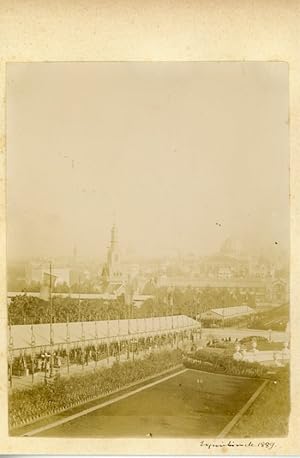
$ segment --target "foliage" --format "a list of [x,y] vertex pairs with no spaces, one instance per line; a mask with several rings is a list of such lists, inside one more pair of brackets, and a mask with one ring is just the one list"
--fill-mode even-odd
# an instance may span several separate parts
[[[180,288],[176,286],[172,292],[173,304],[171,306],[169,289],[165,287],[156,287],[155,283],[148,282],[145,287],[143,292],[154,296],[145,301],[140,307],[126,307],[123,295],[108,304],[104,299],[84,300],[75,299],[68,297],[60,297],[53,294],[53,317],[55,322],[65,322],[67,318],[71,321],[107,319],[109,314],[110,319],[126,318],[129,316],[138,318],[168,315],[187,315],[194,318],[201,318],[201,314],[207,310],[217,307],[227,307],[239,305],[249,299],[248,303],[251,307],[250,301],[251,295],[247,298],[241,296],[238,291],[233,293],[227,288],[205,288],[201,290],[191,287]],[[220,326],[228,327],[233,326],[262,329],[285,330],[288,319],[288,306],[281,306],[268,311],[246,316],[232,318],[215,325],[212,320],[202,320],[203,327]],[[37,297],[28,296],[24,294],[13,298],[9,306],[9,318],[12,324],[20,324],[43,323],[50,321],[50,303]],[[58,286],[57,292],[67,292],[68,286],[63,284]],[[81,285],[81,292],[89,291],[89,283]]]
[[33,421],[38,418],[52,414],[59,411],[65,410],[74,406],[121,389],[132,383],[137,382],[175,366],[181,362],[181,353],[178,349],[171,351],[164,351],[157,354],[153,354],[141,360],[129,361],[122,363],[116,363],[110,368],[100,369],[95,372],[82,375],[74,375],[69,378],[57,378],[53,382],[46,385],[42,384],[35,385],[29,390],[12,392],[9,397],[9,417],[10,427],[16,427]]
[[289,368],[288,366],[277,373],[276,380],[269,383],[254,403],[243,416],[230,433],[230,437],[238,437],[242,438],[249,437],[281,437],[288,434],[288,422],[290,411],[290,395]]
[[287,324],[289,320],[289,307],[287,303],[278,307],[275,307],[267,311],[259,313],[252,318],[251,325],[252,328],[266,330],[270,329],[276,331],[285,331]]
[[[126,318],[128,311],[124,306],[123,298],[122,296],[108,304],[103,299],[83,300],[74,299],[69,297],[58,297],[54,293],[52,303],[52,316],[54,322],[79,321],[90,321],[112,319],[119,319]],[[9,321],[11,325],[22,324],[29,324],[50,323],[50,303],[39,298],[24,294],[14,297],[11,301],[8,308]]]
[[252,377],[266,377],[268,372],[268,368],[258,363],[252,363],[244,361],[237,361],[232,358],[232,356],[221,353],[212,352],[208,350],[199,350],[194,353],[188,354],[184,361],[184,365],[189,368],[230,375]]
[[157,287],[155,281],[151,280],[144,287],[143,293],[155,296],[155,298],[144,303],[141,308],[141,314],[145,311],[156,314],[158,309],[166,313],[171,313],[171,309],[176,314],[185,314],[194,316],[212,308],[223,307],[227,307],[240,305],[245,302],[250,306],[254,306],[252,295],[241,295],[239,291],[232,292],[229,288],[214,288],[208,287],[200,290],[191,286],[183,287],[175,287],[172,292],[173,302],[171,306],[168,299],[170,291],[169,287]]
[[268,342],[268,339],[266,337],[262,336],[258,336],[252,335],[254,336],[247,336],[243,338],[238,342],[241,344],[246,344],[250,342],[251,343],[254,339],[257,343],[264,342]]

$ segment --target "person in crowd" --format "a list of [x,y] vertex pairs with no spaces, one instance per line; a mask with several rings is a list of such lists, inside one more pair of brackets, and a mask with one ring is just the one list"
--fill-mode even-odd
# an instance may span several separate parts
[[61,364],[61,358],[58,354],[57,359],[57,367],[60,371],[61,366],[62,362]]
[[37,368],[38,372],[41,372],[42,370],[42,359],[40,355],[37,360]]
[[45,369],[46,377],[50,377],[50,355],[46,354],[45,357]]

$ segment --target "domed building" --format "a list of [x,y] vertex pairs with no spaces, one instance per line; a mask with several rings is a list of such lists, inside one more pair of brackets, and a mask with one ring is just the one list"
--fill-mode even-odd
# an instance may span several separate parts
[[232,278],[246,278],[249,274],[249,260],[244,251],[242,242],[238,239],[229,236],[223,243],[218,253],[214,255],[205,257],[203,260],[201,267],[201,272],[204,276],[221,280],[228,280]]
[[231,257],[236,258],[237,258],[241,257],[244,253],[243,245],[241,241],[241,240],[232,237],[228,237],[223,243],[221,246],[220,250],[220,254]]

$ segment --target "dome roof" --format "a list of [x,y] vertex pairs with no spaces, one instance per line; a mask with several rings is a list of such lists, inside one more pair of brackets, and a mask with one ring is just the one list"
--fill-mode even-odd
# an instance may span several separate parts
[[243,250],[243,246],[241,241],[238,239],[232,237],[228,237],[223,243],[221,247],[220,252],[225,255],[227,255],[236,256],[241,254]]

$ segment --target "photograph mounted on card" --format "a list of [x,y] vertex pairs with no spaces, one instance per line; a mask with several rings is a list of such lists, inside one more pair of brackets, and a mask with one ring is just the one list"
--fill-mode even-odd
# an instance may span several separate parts
[[274,450],[274,438],[285,438],[289,431],[290,399],[290,277],[289,134],[288,64],[281,62],[57,62],[49,63],[7,63],[7,221],[8,411],[9,433],[11,437],[72,438],[196,439],[201,451],[213,450],[215,440],[230,450],[246,438],[259,450]]

